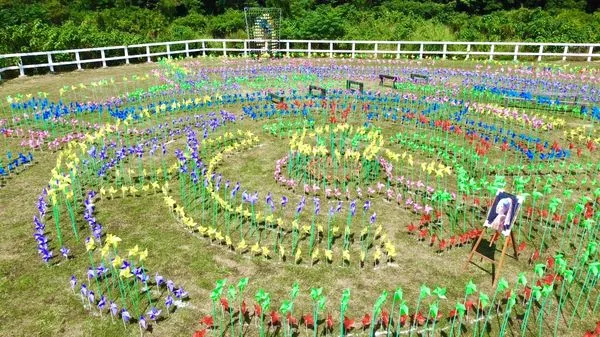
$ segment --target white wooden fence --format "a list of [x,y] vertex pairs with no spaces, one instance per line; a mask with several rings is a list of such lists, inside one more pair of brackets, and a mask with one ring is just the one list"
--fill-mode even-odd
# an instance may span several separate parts
[[[600,60],[600,44],[544,43],[516,42],[457,42],[417,41],[354,41],[332,40],[281,40],[279,52],[287,56],[291,54],[312,57],[317,56],[332,57],[337,56],[354,58],[358,55],[370,55],[374,57],[399,58],[403,56],[411,56],[417,58],[432,57],[469,59],[471,57],[495,59],[532,60],[542,61],[543,59],[574,60],[591,62]],[[134,62],[151,62],[161,57],[221,55],[247,55],[254,50],[249,47],[254,40],[232,39],[208,39],[198,40],[163,42],[124,46],[120,46],[0,55],[0,80],[6,71],[18,72],[19,76],[25,76],[28,69],[43,69],[53,72],[65,69],[75,69],[82,70],[84,65],[105,67],[113,65]]]

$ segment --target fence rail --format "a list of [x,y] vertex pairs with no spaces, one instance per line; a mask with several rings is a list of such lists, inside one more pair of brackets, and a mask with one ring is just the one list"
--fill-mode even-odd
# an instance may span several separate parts
[[[288,56],[292,53],[301,53],[309,57],[317,53],[322,56],[331,57],[338,55],[345,57],[354,58],[361,54],[376,57],[399,58],[406,55],[421,58],[429,56],[441,57],[443,59],[460,57],[466,59],[473,57],[495,59],[501,57],[516,60],[527,58],[539,61],[551,58],[563,60],[577,60],[590,62],[600,60],[600,44],[544,43],[516,42],[458,42],[418,41],[355,41],[333,40],[280,40],[278,52]],[[131,60],[138,62],[149,62],[160,57],[223,55],[247,55],[252,52],[261,50],[250,48],[250,42],[265,42],[256,40],[230,39],[207,39],[197,40],[162,42],[132,45],[26,53],[5,54],[0,56],[0,80],[5,72],[18,71],[18,76],[26,76],[29,69],[39,69],[54,72],[60,67],[67,66],[82,70],[84,65],[91,64],[95,66],[107,67],[113,64],[129,64]]]

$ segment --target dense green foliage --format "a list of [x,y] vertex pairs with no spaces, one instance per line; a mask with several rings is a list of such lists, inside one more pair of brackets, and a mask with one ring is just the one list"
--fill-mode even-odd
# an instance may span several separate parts
[[283,8],[282,38],[303,39],[424,40],[587,42],[600,42],[600,3],[596,0],[325,0],[271,0],[255,1],[205,0],[0,0],[0,53],[21,52],[129,44],[146,42],[217,37],[245,38],[246,34],[243,7],[248,6],[270,6]]

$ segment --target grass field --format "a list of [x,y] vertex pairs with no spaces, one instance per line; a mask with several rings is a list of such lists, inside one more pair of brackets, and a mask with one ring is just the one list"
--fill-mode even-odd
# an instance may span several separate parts
[[[528,65],[445,61],[287,60],[271,61],[197,59],[111,68],[11,80],[0,85],[0,96],[26,103],[30,97],[45,97],[52,102],[98,102],[141,118],[128,121],[103,113],[70,107],[66,122],[29,118],[44,108],[13,108],[3,99],[4,130],[23,129],[23,135],[2,136],[0,155],[6,168],[6,153],[32,153],[35,161],[0,179],[0,336],[188,336],[203,329],[199,319],[213,313],[217,327],[209,332],[217,336],[231,322],[210,304],[215,281],[226,278],[230,285],[247,276],[250,280],[244,297],[251,308],[257,291],[263,288],[272,298],[269,311],[279,309],[296,280],[301,288],[293,312],[297,317],[314,311],[310,288],[322,287],[328,303],[319,318],[333,312],[336,327],[326,334],[339,335],[340,303],[344,289],[352,291],[346,316],[357,320],[352,334],[369,335],[360,322],[384,290],[389,291],[384,310],[391,311],[394,289],[401,286],[411,316],[418,307],[426,317],[435,303],[444,317],[399,329],[401,335],[456,335],[458,321],[446,318],[456,304],[464,302],[466,284],[472,279],[478,291],[468,297],[477,302],[486,293],[491,304],[476,313],[471,311],[462,322],[465,335],[553,336],[558,322],[557,336],[580,336],[594,327],[600,315],[597,264],[598,218],[596,210],[598,167],[596,120],[572,109],[519,101],[503,119],[503,96],[471,90],[475,82],[521,85],[521,89],[533,91],[532,84],[517,79],[540,78],[549,82],[588,85],[585,105],[595,106],[597,80],[577,77],[582,66],[548,65],[554,71],[530,70]],[[446,197],[386,179],[382,168],[376,167],[372,183],[380,182],[385,188],[368,196],[367,183],[351,182],[352,196],[327,197],[324,189],[342,186],[329,185],[301,164],[283,173],[296,177],[300,185],[293,190],[280,185],[273,178],[276,162],[290,153],[291,136],[304,130],[291,124],[312,119],[317,127],[341,125],[342,118],[357,131],[366,123],[365,134],[377,128],[383,142],[374,147],[378,157],[394,163],[394,175],[450,192]],[[81,282],[116,298],[125,287],[129,295],[122,299],[133,313],[132,303],[150,310],[140,284],[111,275],[99,283],[85,277],[90,262],[100,263],[100,243],[88,253],[83,239],[92,235],[85,217],[83,200],[89,190],[107,190],[116,187],[114,195],[95,196],[94,218],[103,226],[102,242],[108,232],[121,238],[120,256],[136,245],[149,251],[144,266],[152,283],[157,272],[184,288],[190,294],[167,315],[164,301],[170,291],[155,286],[149,297],[164,311],[151,330],[141,332],[136,323],[124,327],[119,316],[112,320],[107,309],[101,310],[79,295]],[[513,229],[519,250],[519,260],[507,258],[501,273],[517,296],[514,310],[508,310],[506,290],[496,294],[490,263],[478,261],[462,269],[474,240],[450,249],[439,245],[472,229],[482,229],[489,205],[499,185],[509,192],[527,195]],[[237,196],[228,200],[231,187],[215,193],[238,206],[243,191],[259,193],[256,210],[246,201],[247,216],[238,215],[204,193],[200,166],[193,166],[190,138],[199,138],[198,154],[206,166],[228,147],[208,142],[241,130],[258,136],[258,143],[241,147],[214,164],[214,172],[242,187]],[[55,255],[45,264],[37,253],[32,220],[42,188],[47,187],[55,169],[72,177],[55,208],[49,200],[45,220],[48,245]],[[120,132],[108,133],[87,142],[85,150],[76,144],[69,159],[67,141],[51,150],[47,144],[70,133],[94,134],[82,124],[117,125]],[[88,150],[111,144],[129,146],[148,141],[143,157],[127,156],[98,179],[97,169],[117,156],[118,146],[106,148],[107,159],[91,159]],[[500,128],[543,141],[537,150],[534,141],[516,137],[524,146],[534,149],[536,160],[530,160],[517,149],[492,141]],[[202,127],[194,127],[194,115],[224,110],[235,115],[236,120],[203,135]],[[272,107],[270,101],[226,102],[225,96],[284,89],[287,106]],[[339,229],[332,242],[333,262],[326,261],[328,210],[342,201],[342,212],[331,217],[331,226]],[[517,282],[521,272],[530,286],[552,274],[541,298],[529,301],[526,286]],[[390,73],[402,78],[399,90],[379,86],[378,73]],[[354,148],[352,135],[322,131],[325,148],[331,138]],[[539,153],[550,153],[554,142],[572,154],[565,159],[539,159]],[[310,83],[328,88],[328,100],[304,97]],[[28,131],[49,131],[40,149],[26,144]],[[317,172],[330,173],[325,160],[313,152],[305,155]],[[406,203],[407,198],[440,211],[440,220],[426,218],[424,211]],[[343,91],[348,77],[364,83],[366,96]],[[175,149],[186,152],[187,168],[201,175],[196,183],[182,170]],[[438,176],[421,168],[433,163],[451,167],[451,173]],[[203,233],[202,227],[230,233],[232,244]],[[307,128],[306,144],[312,149],[320,146],[317,129]],[[350,263],[344,263],[344,227],[350,224]],[[264,218],[271,211],[264,198],[271,192],[275,218],[282,218],[282,227]],[[446,296],[429,295],[420,300],[421,286],[446,289]],[[190,127],[177,134],[166,132],[180,127],[170,121],[191,116]],[[57,214],[63,245],[71,250],[69,260],[60,256],[56,225]],[[406,79],[410,73],[428,73],[429,83],[414,83]],[[255,319],[244,328],[247,336],[261,335]],[[186,212],[183,217],[164,202],[170,196]],[[270,249],[269,258],[251,252],[253,244]],[[304,192],[302,180],[321,187],[320,192]],[[372,139],[358,137],[357,152],[363,152]],[[256,112],[275,113],[270,117],[250,118],[248,106]],[[564,254],[564,270],[547,259]],[[349,203],[358,199],[356,216],[348,218]],[[577,276],[571,284],[561,280],[568,269]],[[171,124],[146,134],[134,132],[166,123]],[[307,207],[297,216],[294,211],[304,195]],[[361,174],[378,160],[368,161],[363,153]],[[162,189],[142,191],[143,185],[158,182]],[[138,186],[138,192],[122,192],[120,186]],[[68,284],[72,274],[79,282],[73,292]],[[321,201],[320,213],[314,216],[315,196]],[[598,76],[597,66],[586,66],[585,71]],[[237,247],[243,239],[249,245],[243,254]],[[459,115],[466,102],[470,104],[469,114]],[[313,331],[299,327],[299,336],[309,335]],[[319,257],[312,257],[314,234]],[[267,333],[283,335],[282,329],[269,328]],[[71,220],[66,200],[74,201]],[[289,206],[280,206],[281,196],[289,198]],[[365,200],[373,201],[368,211],[362,211]],[[386,250],[387,241],[395,247],[395,255]],[[338,177],[347,162],[339,159]],[[75,171],[65,165],[76,157]],[[385,150],[402,157],[393,161]],[[293,228],[293,218],[299,219],[300,229]],[[280,256],[279,247],[286,247],[285,259]],[[360,252],[365,251],[365,263],[359,263]],[[525,123],[524,114],[538,119]],[[479,138],[464,136],[471,129]],[[291,98],[293,88],[303,97]],[[342,117],[344,108],[350,112],[348,119]],[[147,153],[156,144],[156,156]],[[504,239],[499,239],[494,247],[500,249]],[[211,188],[218,184],[209,174]],[[63,196],[71,189],[74,199]],[[360,232],[368,227],[366,240]],[[373,212],[377,220],[368,225]],[[318,224],[326,228],[319,236]],[[428,232],[419,240],[419,230]],[[474,101],[483,106],[478,113]],[[229,145],[244,138],[238,135]],[[535,126],[538,122],[553,128]],[[362,187],[362,198],[355,190]]]

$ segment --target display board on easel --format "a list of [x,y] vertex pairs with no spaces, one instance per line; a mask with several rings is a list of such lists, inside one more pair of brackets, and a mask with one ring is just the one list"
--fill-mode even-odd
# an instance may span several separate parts
[[497,266],[493,284],[497,283],[505,258],[508,246],[512,244],[514,252],[514,258],[518,259],[516,243],[512,229],[514,223],[517,217],[519,211],[524,200],[522,196],[516,196],[500,189],[497,192],[493,203],[492,203],[483,226],[494,230],[493,238],[490,241],[490,248],[492,245],[495,237],[499,236],[504,237],[504,242],[500,257],[498,261],[479,252],[478,249],[485,234],[483,230],[469,254],[468,259],[464,268],[466,269],[472,260],[474,255],[477,254],[486,259]]
[[246,27],[249,41],[248,49],[250,54],[259,56],[264,53],[274,56],[279,52],[281,15],[281,8],[276,8],[246,7],[244,10],[246,23]]

